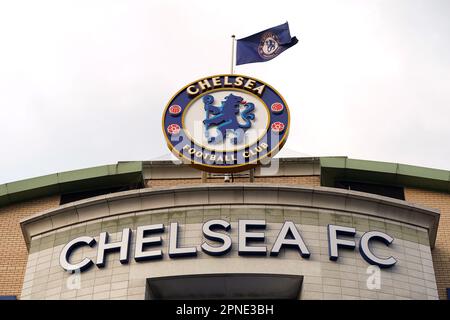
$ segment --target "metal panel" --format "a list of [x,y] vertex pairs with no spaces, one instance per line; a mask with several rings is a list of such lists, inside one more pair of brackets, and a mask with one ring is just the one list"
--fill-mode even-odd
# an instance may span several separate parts
[[231,273],[229,274],[201,274],[151,278],[147,279],[147,286],[146,299],[199,299],[203,300],[214,299],[298,299],[303,281],[303,276],[294,275],[274,274]]

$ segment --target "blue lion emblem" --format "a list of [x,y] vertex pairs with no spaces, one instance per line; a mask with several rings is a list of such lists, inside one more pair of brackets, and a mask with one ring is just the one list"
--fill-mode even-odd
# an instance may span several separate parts
[[[255,119],[254,111],[255,107],[253,103],[245,102],[242,97],[230,94],[224,98],[219,107],[213,105],[214,101],[214,97],[211,95],[205,95],[202,99],[204,104],[204,108],[206,112],[206,117],[203,122],[205,126],[205,135],[208,139],[208,143],[221,143],[228,133],[232,133],[236,136],[232,140],[233,144],[238,144],[242,142],[246,130],[250,128],[252,124],[251,120]],[[215,127],[219,134],[215,137],[210,136],[208,131],[211,127]],[[239,115],[245,123],[241,124],[238,120]],[[241,105],[246,108],[241,112],[240,109]]]

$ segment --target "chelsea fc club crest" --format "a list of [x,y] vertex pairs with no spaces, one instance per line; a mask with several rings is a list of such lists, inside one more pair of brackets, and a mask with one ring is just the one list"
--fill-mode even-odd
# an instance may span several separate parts
[[259,46],[258,47],[258,52],[261,58],[266,59],[270,59],[275,57],[279,52],[281,47],[280,46],[278,37],[275,33],[271,32],[267,32],[262,35]]
[[286,141],[290,124],[289,109],[283,97],[269,85],[259,80],[243,75],[228,74],[208,77],[196,81],[189,84],[176,93],[165,108],[162,121],[163,131],[169,148],[179,158],[199,169],[210,172],[235,172],[247,170],[257,165],[263,159],[274,156]]

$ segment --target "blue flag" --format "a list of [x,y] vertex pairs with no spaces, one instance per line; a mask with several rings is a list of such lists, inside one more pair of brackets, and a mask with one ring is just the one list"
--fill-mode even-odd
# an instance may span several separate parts
[[291,37],[289,29],[288,22],[284,23],[284,24],[271,28],[241,39],[237,39],[236,65],[251,63],[268,61],[276,57],[284,51],[298,43],[297,37]]

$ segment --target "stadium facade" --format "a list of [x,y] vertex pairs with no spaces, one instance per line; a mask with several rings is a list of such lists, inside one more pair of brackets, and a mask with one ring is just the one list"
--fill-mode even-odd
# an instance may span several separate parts
[[205,299],[238,298],[315,299],[447,299],[447,290],[450,286],[450,172],[401,164],[350,159],[346,157],[273,158],[272,164],[232,175],[217,173],[204,174],[186,165],[165,161],[127,162],[61,173],[0,185],[0,295],[4,298],[31,299]]

